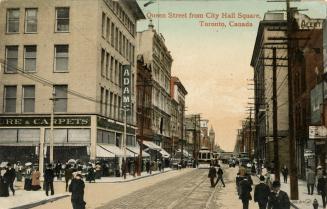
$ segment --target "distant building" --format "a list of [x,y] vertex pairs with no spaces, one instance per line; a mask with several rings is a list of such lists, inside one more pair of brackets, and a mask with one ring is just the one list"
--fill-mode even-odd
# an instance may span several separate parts
[[214,149],[215,147],[216,142],[215,144],[215,132],[212,126],[211,127],[209,133],[210,148],[213,152]]

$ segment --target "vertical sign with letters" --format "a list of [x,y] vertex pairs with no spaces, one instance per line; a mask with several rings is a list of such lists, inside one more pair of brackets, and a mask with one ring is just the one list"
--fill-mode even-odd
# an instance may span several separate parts
[[131,90],[131,85],[132,81],[130,80],[132,79],[131,72],[131,65],[123,65],[122,80],[123,85],[122,92],[122,104],[124,108],[130,109],[131,107]]

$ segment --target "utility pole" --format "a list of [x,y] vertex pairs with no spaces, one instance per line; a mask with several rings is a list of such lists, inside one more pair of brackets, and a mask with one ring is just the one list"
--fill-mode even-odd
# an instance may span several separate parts
[[251,160],[252,156],[251,144],[252,142],[252,108],[250,108],[250,112],[249,125],[249,133],[250,131],[248,141],[247,147],[248,146],[249,157]]
[[146,84],[146,80],[147,79],[143,78],[143,87],[142,102],[141,123],[140,137],[141,139],[140,147],[139,158],[139,163],[137,175],[140,176],[141,176],[142,160],[142,149],[144,138],[144,118],[145,110],[144,112],[145,106],[144,108],[145,102],[145,96],[146,88],[145,90]]
[[289,108],[289,151],[290,157],[289,155],[290,161],[290,192],[291,192],[290,196],[292,200],[298,200],[299,197],[298,190],[297,165],[296,159],[295,156],[295,142],[294,123],[293,94],[293,77],[292,72],[290,55],[291,51],[291,47],[292,47],[290,42],[292,29],[292,16],[290,6],[290,0],[286,0],[287,20],[287,49],[288,51],[287,55],[288,59],[288,86]]
[[278,135],[277,112],[277,72],[276,53],[276,48],[274,47],[272,48],[273,52],[273,58],[272,62],[273,68],[273,99],[272,97],[273,103],[273,128],[274,148],[274,161],[275,179],[279,181],[280,181],[279,162],[279,148]]
[[184,105],[182,105],[181,112],[182,112],[181,121],[181,144],[182,142],[181,147],[181,161],[183,164],[184,153],[184,149],[183,151],[184,147],[183,144],[184,136],[183,138],[184,130],[183,132],[184,127],[183,120],[184,122],[183,116],[184,118]]
[[55,92],[55,87],[53,87],[52,96],[50,99],[51,101],[51,110],[50,127],[50,164],[53,164],[54,158],[54,106],[56,93]]
[[126,158],[126,154],[127,150],[126,149],[127,129],[127,107],[125,106],[123,107],[124,111],[124,129],[123,144],[124,158],[123,156],[124,161],[123,166],[124,166],[123,170],[124,168],[124,179],[126,179],[126,169],[127,165]]

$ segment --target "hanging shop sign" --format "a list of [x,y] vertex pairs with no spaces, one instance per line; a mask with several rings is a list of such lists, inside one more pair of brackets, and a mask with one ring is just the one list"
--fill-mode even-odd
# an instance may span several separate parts
[[[51,122],[51,118],[49,117],[0,117],[0,127],[15,127],[36,126],[50,126]],[[88,116],[82,117],[54,117],[54,126],[90,126],[91,124],[91,118]]]
[[327,137],[327,128],[324,126],[309,126],[309,139],[326,139]]

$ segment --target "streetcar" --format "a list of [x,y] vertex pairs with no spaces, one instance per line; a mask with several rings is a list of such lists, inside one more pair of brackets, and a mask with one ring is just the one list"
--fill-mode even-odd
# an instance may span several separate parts
[[199,150],[198,155],[198,168],[210,168],[210,163],[212,162],[213,158],[213,154],[208,148],[204,147],[203,147]]

